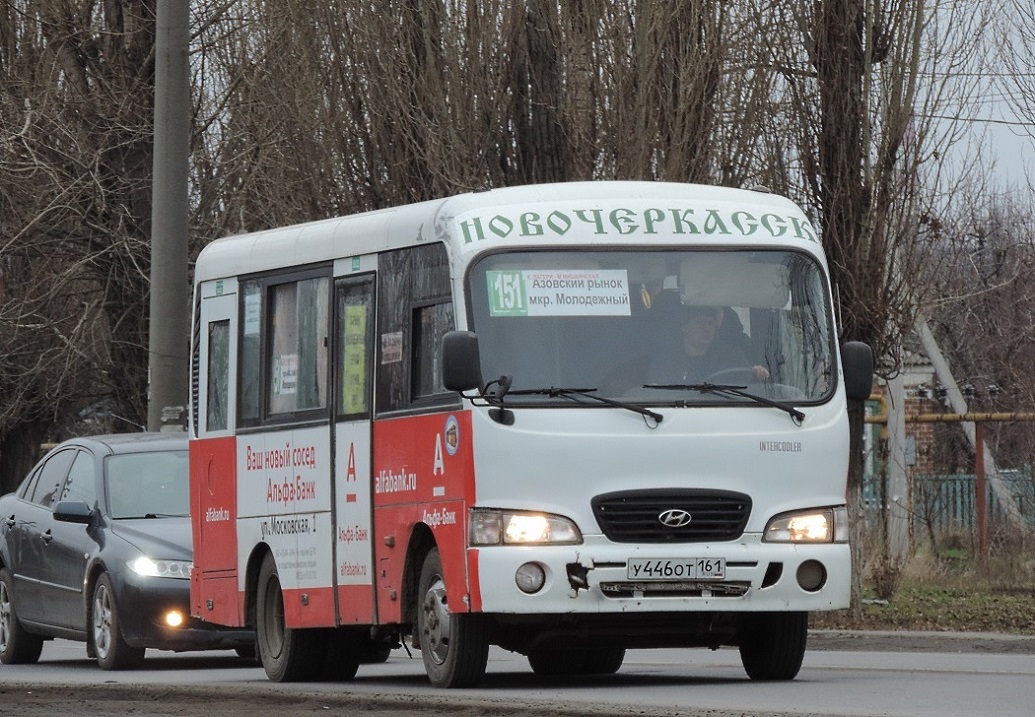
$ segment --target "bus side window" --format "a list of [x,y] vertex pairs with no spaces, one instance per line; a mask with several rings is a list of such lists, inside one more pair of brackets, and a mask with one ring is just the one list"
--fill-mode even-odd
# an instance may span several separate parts
[[230,323],[228,319],[208,323],[208,364],[207,368],[208,382],[206,396],[206,430],[211,431],[227,430],[228,424],[229,372],[229,357]]
[[442,390],[437,357],[442,333],[452,328],[454,324],[448,257],[443,243],[433,243],[379,254],[376,389],[375,407],[378,414],[404,410],[434,408],[446,402],[456,403],[456,395]]
[[327,338],[329,321],[328,280],[325,276],[275,285],[270,288],[269,330],[271,338],[267,369],[267,394],[270,414],[281,414],[327,407]]
[[256,281],[247,281],[242,283],[242,315],[240,321],[242,327],[239,351],[239,382],[238,389],[239,403],[238,414],[240,423],[247,425],[256,423],[260,416],[260,334],[262,310],[262,302],[261,285]]
[[452,302],[443,302],[418,308],[414,311],[413,324],[414,339],[413,344],[414,355],[412,360],[413,374],[413,397],[417,399],[429,397],[433,395],[447,393],[442,380],[440,354],[443,335],[454,328],[454,315]]

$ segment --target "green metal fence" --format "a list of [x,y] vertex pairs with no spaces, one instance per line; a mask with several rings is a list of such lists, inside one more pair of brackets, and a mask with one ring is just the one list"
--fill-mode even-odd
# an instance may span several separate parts
[[[909,505],[914,531],[932,529],[936,532],[955,530],[974,532],[978,527],[976,475],[971,474],[953,474],[949,475],[909,475],[910,496]],[[999,475],[1017,509],[1031,528],[1035,531],[1035,482],[1030,465],[1020,470],[1000,470]],[[883,507],[881,482],[883,477],[877,473],[864,476],[863,493],[868,525],[878,526]],[[986,507],[988,526],[1004,525],[1006,511],[998,493],[994,491],[989,477],[986,481]]]

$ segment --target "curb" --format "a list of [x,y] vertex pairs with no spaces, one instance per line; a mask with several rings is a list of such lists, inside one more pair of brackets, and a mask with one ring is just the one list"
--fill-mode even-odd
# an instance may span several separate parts
[[979,632],[886,631],[816,630],[809,630],[809,649],[897,652],[929,652],[1011,654],[1035,654],[1035,635],[1025,635]]

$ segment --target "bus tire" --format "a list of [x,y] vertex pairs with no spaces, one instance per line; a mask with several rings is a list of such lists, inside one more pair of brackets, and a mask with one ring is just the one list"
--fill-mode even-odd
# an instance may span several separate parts
[[617,673],[624,661],[625,648],[571,648],[569,649],[535,650],[528,654],[528,662],[535,675],[544,676],[583,675],[605,675]]
[[361,664],[375,664],[387,662],[391,655],[392,649],[392,645],[372,644],[362,654],[360,660]]
[[261,663],[269,679],[275,682],[292,682],[316,680],[320,678],[326,649],[326,633],[318,629],[290,629],[286,627],[283,594],[274,559],[271,554],[266,554],[259,572],[256,597],[256,645]]
[[582,674],[584,670],[586,651],[580,648],[572,648],[568,649],[542,649],[530,651],[527,657],[529,664],[534,673],[539,676],[556,676]]
[[326,638],[326,650],[321,675],[321,680],[329,682],[341,682],[350,681],[356,676],[361,659],[362,652],[360,647],[363,643],[358,639],[355,633],[340,629],[329,629]]
[[744,669],[750,678],[757,681],[783,681],[795,679],[800,669],[806,649],[808,622],[808,614],[804,612],[763,613],[748,619],[740,629],[739,650]]
[[451,613],[439,551],[433,548],[424,559],[418,585],[417,628],[422,657],[429,680],[433,686],[443,688],[474,687],[484,675],[488,660],[489,638],[488,626],[483,616],[460,612]]
[[593,675],[607,675],[617,673],[623,663],[626,652],[624,648],[611,648],[588,649],[586,652],[582,669],[582,674]]

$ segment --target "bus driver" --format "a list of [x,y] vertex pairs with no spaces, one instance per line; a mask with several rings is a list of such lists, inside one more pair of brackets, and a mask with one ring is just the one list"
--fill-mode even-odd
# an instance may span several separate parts
[[[681,326],[681,349],[676,356],[664,359],[665,363],[655,366],[654,379],[659,383],[676,383],[691,384],[705,381],[718,372],[728,369],[744,368],[752,370],[757,381],[763,381],[769,378],[769,372],[764,366],[752,364],[743,350],[731,337],[724,336],[720,331],[724,321],[725,311],[723,307],[713,306],[685,306]],[[732,332],[741,333],[734,327],[728,327]]]

